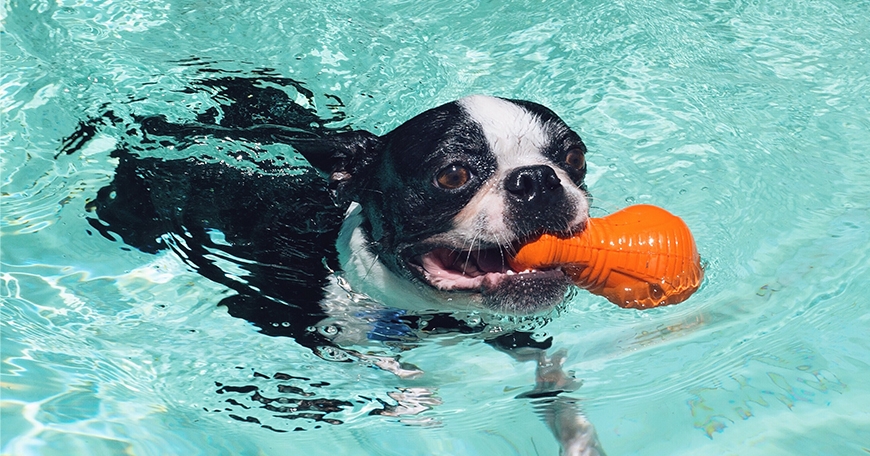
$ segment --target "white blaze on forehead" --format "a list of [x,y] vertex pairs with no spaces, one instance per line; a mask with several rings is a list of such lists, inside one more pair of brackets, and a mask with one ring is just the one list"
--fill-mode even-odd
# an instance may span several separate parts
[[481,128],[491,149],[497,160],[499,171],[537,164],[548,163],[548,159],[542,154],[542,150],[549,144],[552,134],[538,116],[521,106],[507,100],[487,96],[475,95],[458,100],[459,104],[465,111]]
[[575,214],[570,226],[578,226],[585,221],[588,207],[585,195],[571,183],[571,177],[542,152],[559,132],[559,126],[547,125],[536,115],[518,104],[498,98],[477,95],[461,99],[458,103],[475,123],[479,125],[497,162],[497,170],[481,186],[476,194],[454,218],[455,229],[432,237],[432,241],[440,242],[464,249],[471,249],[481,243],[505,244],[516,239],[508,223],[508,209],[505,198],[504,180],[511,171],[519,167],[543,164],[550,166],[562,182],[568,199],[574,202]]

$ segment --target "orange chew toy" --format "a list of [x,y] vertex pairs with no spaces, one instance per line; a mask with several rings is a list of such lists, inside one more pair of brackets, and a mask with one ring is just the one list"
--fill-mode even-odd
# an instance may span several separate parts
[[585,230],[567,239],[547,234],[522,247],[510,261],[515,270],[561,267],[577,285],[601,296],[622,307],[647,308],[682,302],[698,289],[703,277],[703,271],[693,237],[686,224],[678,217],[658,207],[649,205],[634,205],[602,218],[589,218]]

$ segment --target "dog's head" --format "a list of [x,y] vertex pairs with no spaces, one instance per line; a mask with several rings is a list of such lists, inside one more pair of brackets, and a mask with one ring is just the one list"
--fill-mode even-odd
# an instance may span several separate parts
[[362,131],[338,134],[322,152],[305,154],[314,166],[329,172],[339,198],[358,202],[362,209],[364,230],[370,251],[392,271],[440,292],[464,294],[493,311],[525,315],[547,309],[562,301],[570,282],[561,270],[512,271],[506,259],[522,242],[546,232],[567,234],[581,230],[587,220],[588,202],[583,183],[586,172],[585,146],[578,135],[550,110],[536,103],[473,95],[424,112],[381,137]]

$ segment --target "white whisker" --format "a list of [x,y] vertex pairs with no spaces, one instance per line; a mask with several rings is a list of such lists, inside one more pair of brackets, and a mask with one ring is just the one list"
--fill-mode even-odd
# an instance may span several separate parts
[[479,238],[479,233],[475,233],[474,237],[470,239],[469,246],[466,257],[463,267],[463,273],[465,276],[467,271],[468,265],[471,260],[471,256],[473,252],[475,241]]
[[505,252],[506,244],[500,235],[496,235],[497,249],[500,256],[501,264],[503,270],[507,263],[506,264]]

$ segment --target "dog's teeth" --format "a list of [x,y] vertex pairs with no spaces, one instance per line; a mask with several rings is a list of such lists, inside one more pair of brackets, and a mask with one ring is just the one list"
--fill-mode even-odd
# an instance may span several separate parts
[[504,273],[507,275],[515,275],[516,273],[512,270],[508,270]]

